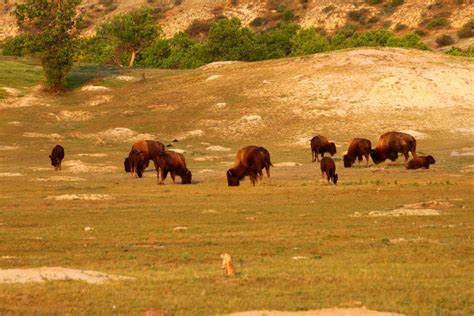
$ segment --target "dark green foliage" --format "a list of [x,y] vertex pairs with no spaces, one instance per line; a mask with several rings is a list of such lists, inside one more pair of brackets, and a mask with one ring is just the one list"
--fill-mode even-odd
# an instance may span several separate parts
[[16,36],[7,38],[0,44],[0,48],[2,55],[24,57],[28,52],[28,44],[31,40],[27,34],[23,34]]
[[370,5],[377,5],[383,2],[383,0],[365,0],[366,3]]
[[115,48],[115,53],[120,61],[125,54],[130,54],[129,66],[133,66],[136,54],[140,52],[151,44],[156,37],[160,34],[160,29],[154,22],[152,10],[148,8],[132,11],[126,14],[118,15],[98,27],[97,32],[97,37],[102,38],[109,42]]
[[440,36],[436,39],[436,42],[439,47],[446,46],[454,44],[455,41],[454,40],[450,35],[444,34]]
[[72,68],[74,56],[76,52],[77,48],[78,25],[81,19],[77,14],[76,8],[81,0],[66,0],[60,1],[38,0],[29,0],[24,3],[17,6],[14,12],[16,17],[18,26],[22,32],[28,36],[27,46],[29,50],[35,53],[40,57],[42,66],[45,74],[47,86],[52,90],[56,91],[64,88],[65,78]]
[[459,30],[457,34],[459,37],[460,38],[467,38],[474,37],[474,19],[471,20],[463,25],[461,29]]
[[278,25],[278,27],[257,34],[257,44],[261,49],[262,54],[257,60],[271,59],[276,58],[282,58],[287,56],[291,53],[292,47],[291,40],[300,28],[297,24],[288,24],[285,23]]
[[441,17],[437,17],[430,20],[426,21],[425,20],[426,27],[432,29],[437,28],[441,28],[449,26],[449,21],[446,19]]
[[396,7],[402,5],[404,2],[404,0],[392,0],[391,2],[391,6],[394,7]]
[[291,51],[291,55],[294,56],[304,55],[329,51],[331,47],[328,39],[322,36],[317,32],[315,28],[300,29],[297,34],[291,39],[292,48]]
[[285,9],[287,10],[283,11],[282,16],[283,21],[288,22],[293,21],[295,17],[293,11],[289,9]]
[[474,46],[472,46],[463,51],[463,49],[456,47],[452,47],[445,53],[447,54],[455,56],[472,57],[474,57]]
[[397,23],[395,26],[394,30],[395,32],[399,32],[403,30],[407,29],[407,25],[406,25],[402,23]]

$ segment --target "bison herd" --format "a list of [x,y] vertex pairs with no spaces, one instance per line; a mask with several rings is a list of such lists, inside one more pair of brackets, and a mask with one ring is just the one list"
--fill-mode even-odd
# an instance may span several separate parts
[[[398,153],[404,154],[405,160],[406,169],[417,169],[422,168],[429,169],[430,164],[435,164],[434,156],[416,156],[416,141],[414,137],[406,133],[398,132],[388,132],[380,136],[375,148],[372,148],[370,140],[355,137],[351,142],[346,153],[343,157],[343,166],[350,169],[357,159],[359,163],[365,158],[367,167],[370,157],[376,165],[388,159],[394,161],[398,159]],[[162,184],[169,173],[174,184],[176,175],[180,176],[182,184],[190,184],[192,180],[192,172],[187,168],[184,156],[177,152],[166,150],[165,145],[158,141],[150,140],[141,140],[133,144],[128,156],[124,161],[124,171],[131,173],[132,177],[142,177],[143,172],[148,166],[151,159],[153,161],[157,175],[158,184]],[[263,147],[255,146],[248,146],[238,150],[233,167],[226,172],[228,186],[239,186],[242,179],[248,176],[254,186],[258,180],[262,181],[264,168],[270,180],[270,168],[272,164],[269,151]],[[318,135],[311,139],[312,162],[319,161],[322,177],[326,176],[328,182],[337,184],[338,178],[336,171],[336,165],[333,159],[329,157],[324,157],[325,152],[333,156],[336,152],[336,145],[324,136]],[[49,156],[52,164],[56,170],[61,170],[61,163],[64,156],[64,148],[60,145],[56,145]],[[408,162],[410,152],[413,158]],[[318,159],[320,154],[322,159]]]

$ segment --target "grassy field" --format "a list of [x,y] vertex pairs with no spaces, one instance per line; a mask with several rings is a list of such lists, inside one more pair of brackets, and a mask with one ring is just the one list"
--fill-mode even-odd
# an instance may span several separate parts
[[[289,91],[251,88],[264,79],[275,84],[280,77],[289,77],[290,66],[297,72],[315,71],[301,67],[299,59],[251,64],[233,64],[221,68],[186,71],[132,70],[90,65],[75,68],[67,93],[56,96],[47,95],[34,88],[41,78],[36,66],[23,60],[0,60],[0,85],[22,90],[24,95],[5,99],[0,111],[0,269],[62,267],[129,276],[136,279],[95,284],[78,281],[51,281],[43,283],[0,284],[0,314],[139,314],[148,310],[169,310],[178,315],[206,315],[265,309],[297,311],[342,306],[365,306],[369,309],[419,315],[473,314],[474,258],[472,238],[474,202],[474,142],[472,134],[448,132],[455,126],[466,129],[472,126],[473,103],[446,109],[421,109],[388,112],[384,109],[334,118],[325,114],[330,108],[324,107],[311,119],[299,118],[292,112]],[[368,137],[374,144],[379,134],[397,125],[400,130],[415,129],[427,137],[418,137],[418,153],[432,154],[437,162],[430,170],[407,172],[402,163],[343,169],[341,158],[351,137]],[[156,185],[156,178],[150,167],[143,179],[133,179],[122,171],[122,162],[134,138],[141,138],[140,133],[149,134],[166,143],[178,138],[173,148],[183,149],[194,180],[193,185]],[[269,149],[273,163],[294,162],[297,166],[272,168],[272,178],[252,188],[248,180],[236,188],[227,188],[225,175],[238,148],[249,144],[259,144]],[[336,187],[321,181],[319,166],[311,163],[309,145],[291,145],[295,137],[320,132],[338,143],[337,166],[340,179]],[[433,209],[441,213],[436,216],[384,216],[393,210],[421,202],[427,202],[416,210]],[[62,172],[54,172],[47,155],[57,142],[67,149]],[[229,253],[233,258],[238,275],[235,279],[224,278],[220,266],[222,253]],[[54,198],[69,194],[105,194],[108,200],[58,200]],[[442,56],[447,67],[471,71],[472,61]],[[318,74],[340,76],[339,69],[329,68],[318,70]],[[111,90],[83,91],[83,87],[93,84]],[[229,151],[209,151],[210,144],[226,147]],[[8,77],[12,73],[26,68],[25,75]],[[262,116],[256,124],[249,114]],[[213,75],[222,75],[224,79],[208,80]],[[325,97],[320,95],[315,103],[324,103]],[[269,98],[270,94],[281,99],[279,103]],[[359,123],[365,116],[371,123]],[[119,134],[118,127],[130,129]]]

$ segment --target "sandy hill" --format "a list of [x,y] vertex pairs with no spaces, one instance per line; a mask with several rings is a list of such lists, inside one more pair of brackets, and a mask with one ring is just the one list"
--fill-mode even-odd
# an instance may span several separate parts
[[[446,19],[450,22],[450,26],[436,30],[428,30],[427,34],[433,36],[440,33],[453,33],[474,16],[474,7],[471,0],[404,0],[400,5],[394,6],[390,0],[384,0],[378,5],[369,5],[366,1],[360,0],[353,1],[339,0],[284,0],[280,1],[270,0],[255,1],[251,0],[184,0],[180,1],[172,0],[126,0],[122,1],[112,0],[84,0],[81,7],[87,12],[86,19],[89,26],[84,33],[91,34],[96,24],[106,18],[115,14],[124,12],[147,5],[154,9],[156,16],[166,35],[170,36],[176,32],[186,30],[196,22],[207,23],[222,15],[230,17],[234,16],[240,18],[246,26],[250,25],[257,29],[271,27],[282,20],[284,8],[291,10],[294,15],[294,21],[305,27],[313,26],[323,28],[330,32],[348,23],[356,24],[360,29],[385,28],[402,33],[424,28],[424,22],[435,17],[441,17]],[[17,30],[11,12],[18,1],[7,0],[0,3],[0,39],[16,34]]]

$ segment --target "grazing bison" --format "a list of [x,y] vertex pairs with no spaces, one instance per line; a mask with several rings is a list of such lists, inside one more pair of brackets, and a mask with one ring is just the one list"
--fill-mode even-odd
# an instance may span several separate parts
[[[139,150],[143,154],[144,160],[143,171],[147,168],[151,159],[154,163],[157,174],[158,182],[159,183],[161,182],[159,178],[160,177],[159,172],[159,164],[158,159],[159,153],[164,152],[165,147],[160,141],[147,140],[136,141],[132,146],[131,151],[135,150]],[[128,156],[124,161],[124,167],[126,173],[131,171],[129,167],[130,163]]]
[[325,136],[317,135],[311,139],[312,163],[313,162],[318,161],[319,163],[319,156],[317,155],[321,154],[321,157],[324,157],[324,153],[327,152],[332,156],[336,153],[336,148],[335,143],[331,142],[329,142],[327,138]]
[[52,150],[51,154],[48,156],[50,157],[52,166],[54,166],[55,170],[56,171],[61,170],[61,164],[64,157],[65,156],[64,149],[61,145],[56,145]]
[[411,152],[414,159],[417,157],[416,152],[416,141],[414,137],[408,134],[400,132],[388,132],[380,136],[377,144],[375,149],[371,150],[371,157],[375,164],[379,164],[387,159],[394,161],[398,159],[398,153],[402,153],[405,157],[405,165],[409,157],[408,153]]
[[430,168],[430,164],[435,164],[435,160],[433,156],[429,155],[427,156],[418,156],[409,161],[406,166],[407,169],[417,169],[421,168],[428,169]]
[[170,174],[174,185],[175,183],[175,175],[180,176],[182,180],[182,184],[191,184],[192,176],[191,170],[187,169],[185,159],[183,155],[179,153],[172,151],[163,151],[158,155],[158,159],[161,171],[161,180],[160,184],[163,184],[163,182],[166,178],[169,171]]
[[134,149],[130,151],[129,156],[127,159],[129,164],[129,169],[132,175],[132,177],[139,176],[137,177],[141,178],[143,173],[145,161],[143,153],[140,150]]
[[236,156],[234,167],[228,170],[226,174],[228,183],[228,186],[239,186],[241,181],[244,177],[249,176],[252,184],[255,185],[258,175],[261,181],[263,177],[262,169],[265,169],[269,179],[270,177],[270,166],[273,166],[271,162],[269,152],[265,148],[256,146],[248,146],[239,150]]
[[331,179],[334,184],[337,184],[338,178],[338,174],[336,174],[336,167],[333,159],[329,157],[323,157],[320,163],[321,170],[323,179],[325,173],[327,177],[327,181],[330,182]]
[[344,167],[349,168],[355,163],[357,157],[359,164],[363,159],[364,156],[366,160],[366,167],[368,164],[371,151],[371,144],[370,140],[365,139],[361,138],[354,138],[350,144],[346,155],[343,155]]

